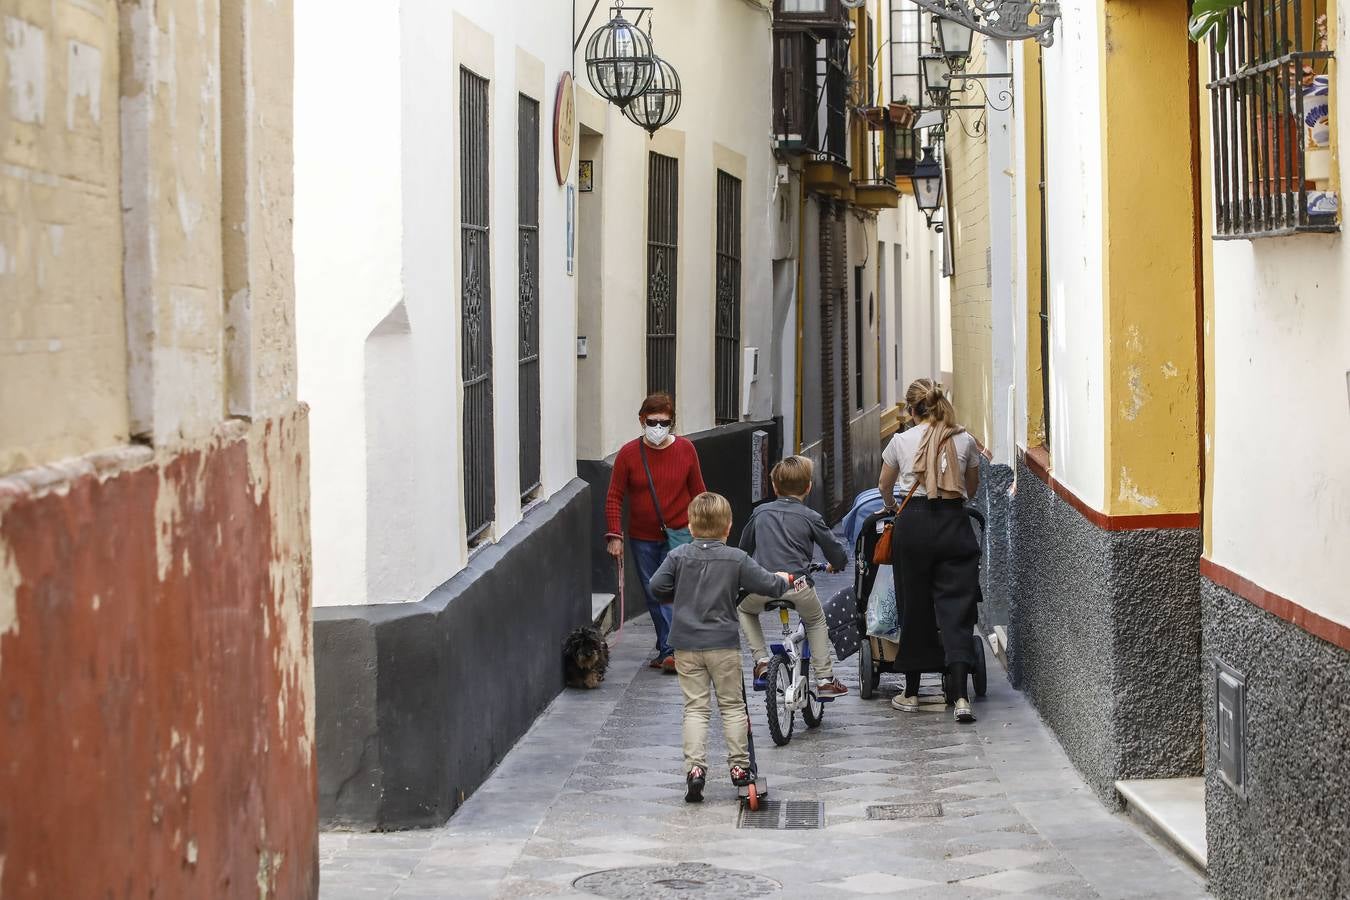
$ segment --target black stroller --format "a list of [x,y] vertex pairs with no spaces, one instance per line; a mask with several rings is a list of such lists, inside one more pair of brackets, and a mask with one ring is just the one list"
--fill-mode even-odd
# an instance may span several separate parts
[[[857,611],[857,632],[861,637],[858,649],[859,692],[862,699],[870,699],[879,687],[881,674],[901,672],[895,665],[897,645],[866,634],[866,616],[868,600],[880,567],[872,562],[873,552],[886,524],[894,514],[881,510],[866,517],[855,543],[855,571],[853,588]],[[987,689],[987,674],[984,639],[977,633],[971,633],[975,654],[975,664],[971,670],[972,686],[976,697],[985,697]],[[968,505],[966,509],[982,542],[985,521],[982,512]],[[947,672],[941,671],[944,694],[950,696]]]

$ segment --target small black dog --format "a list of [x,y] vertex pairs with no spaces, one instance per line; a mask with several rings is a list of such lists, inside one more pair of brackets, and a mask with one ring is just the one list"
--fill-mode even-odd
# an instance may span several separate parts
[[574,629],[563,644],[566,684],[570,687],[594,689],[603,681],[609,660],[609,649],[600,631],[594,627],[585,626]]

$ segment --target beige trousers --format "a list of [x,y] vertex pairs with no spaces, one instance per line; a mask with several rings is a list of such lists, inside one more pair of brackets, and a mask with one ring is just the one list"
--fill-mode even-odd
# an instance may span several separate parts
[[[807,586],[784,595],[782,599],[792,602],[805,626],[811,653],[812,668],[817,680],[827,680],[833,677],[828,627],[822,605],[813,586]],[[749,643],[753,659],[758,661],[769,657],[760,617],[771,598],[751,594],[743,600],[738,609],[740,623]]]
[[727,749],[728,765],[749,768],[748,737],[748,724],[742,687],[741,651],[737,648],[699,651],[676,650],[674,654],[677,674],[684,699],[683,714],[683,749],[686,771],[695,766],[708,770],[706,747],[710,716],[710,690],[715,691]]

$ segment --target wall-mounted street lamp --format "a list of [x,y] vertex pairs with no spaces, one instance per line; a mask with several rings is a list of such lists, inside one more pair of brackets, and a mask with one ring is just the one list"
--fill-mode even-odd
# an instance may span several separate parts
[[[943,189],[942,166],[933,158],[933,147],[924,147],[924,156],[915,166],[911,181],[916,204],[923,213],[929,226],[933,225],[934,215],[941,209]],[[940,223],[937,230],[941,230]]]
[[586,46],[586,64],[589,81],[600,96],[623,109],[644,93],[651,84],[656,68],[656,59],[649,36],[641,31],[637,24],[628,22],[624,17],[622,0],[618,0],[612,9],[613,18],[594,32]]

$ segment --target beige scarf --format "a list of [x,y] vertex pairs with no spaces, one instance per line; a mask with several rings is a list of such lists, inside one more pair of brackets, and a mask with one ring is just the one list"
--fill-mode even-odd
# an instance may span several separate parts
[[962,426],[952,427],[942,423],[930,423],[917,452],[912,470],[916,480],[921,480],[927,497],[931,499],[960,499],[964,497],[964,473],[961,468],[958,454],[952,438],[966,430]]

